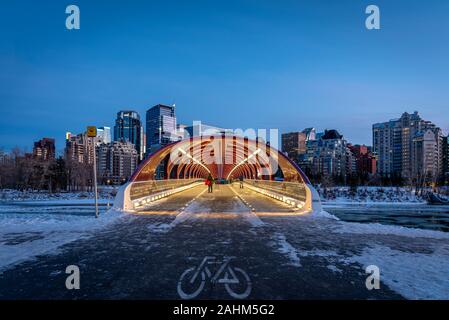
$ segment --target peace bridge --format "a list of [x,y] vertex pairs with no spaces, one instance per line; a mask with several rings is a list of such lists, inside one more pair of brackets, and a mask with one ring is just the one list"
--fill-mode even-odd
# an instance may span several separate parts
[[[251,191],[260,202],[269,199],[281,208],[289,207],[295,214],[305,214],[322,210],[319,195],[301,169],[290,159],[267,143],[235,135],[217,135],[207,137],[194,137],[170,144],[150,155],[143,161],[128,183],[121,187],[116,198],[115,206],[125,211],[132,212],[144,212],[155,203],[164,198],[169,197],[172,203],[176,203],[177,197],[183,195],[194,199],[201,195],[207,189],[204,182],[207,177],[212,176],[219,184],[222,191],[220,201],[226,202],[226,197],[233,197],[238,194],[239,188],[228,182],[243,180],[244,189]],[[276,206],[271,205],[269,210],[276,212]]]

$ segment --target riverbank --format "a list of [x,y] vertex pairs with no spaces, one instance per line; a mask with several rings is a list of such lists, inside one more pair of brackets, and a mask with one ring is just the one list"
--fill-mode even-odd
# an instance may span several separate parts
[[[17,202],[31,202],[60,203],[68,202],[73,203],[88,203],[93,201],[94,197],[94,193],[81,191],[79,192],[64,192],[50,193],[46,191],[21,191],[9,189],[2,189],[0,192],[0,202],[6,203]],[[101,203],[112,203],[116,194],[116,188],[106,187],[101,187],[98,192],[98,197]]]
[[401,187],[358,187],[356,191],[348,187],[343,187],[321,188],[317,188],[323,204],[416,204],[426,204],[426,200],[421,196],[416,194],[414,190]]

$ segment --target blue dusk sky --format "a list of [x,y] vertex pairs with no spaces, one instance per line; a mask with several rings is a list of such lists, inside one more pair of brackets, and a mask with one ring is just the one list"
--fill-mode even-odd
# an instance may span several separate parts
[[[423,118],[433,121],[447,133],[449,126],[449,0],[373,0],[308,0],[251,0],[116,1],[85,0],[62,1],[56,0],[0,1],[0,147],[7,150],[17,146],[31,150],[33,142],[43,137],[55,137],[59,153],[63,148],[65,131],[80,133],[88,125],[113,126],[117,111],[124,109],[137,110],[143,119],[146,110],[157,103],[176,104],[178,123],[191,124],[193,120],[228,128],[278,128],[281,133],[315,126],[319,130],[336,128],[351,142],[371,144],[371,127],[373,123],[399,117],[403,111],[419,111]],[[381,12],[381,30],[371,32],[365,28],[365,8],[370,4],[379,5]],[[65,7],[70,4],[78,5],[81,12],[81,28],[78,32],[65,29]]]

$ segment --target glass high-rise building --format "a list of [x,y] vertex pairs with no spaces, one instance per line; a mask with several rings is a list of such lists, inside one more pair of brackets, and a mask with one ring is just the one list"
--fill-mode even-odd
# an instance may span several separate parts
[[170,106],[159,104],[149,109],[146,113],[146,145],[147,153],[151,153],[173,141],[179,140],[179,136],[177,134],[176,125],[175,106]]
[[111,132],[111,128],[109,127],[99,127],[97,130],[97,139],[99,144],[107,144],[112,142]]
[[142,160],[144,155],[143,136],[143,127],[138,113],[134,111],[119,111],[115,122],[114,131],[114,141],[129,142],[133,144],[138,154],[139,160]]

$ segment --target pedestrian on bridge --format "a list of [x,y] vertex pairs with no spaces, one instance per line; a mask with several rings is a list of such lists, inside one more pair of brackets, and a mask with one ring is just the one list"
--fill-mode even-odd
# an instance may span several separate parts
[[244,183],[244,179],[243,175],[240,175],[239,179],[240,183],[240,189],[243,189],[244,188],[243,181]]
[[213,186],[214,180],[210,173],[206,180],[206,184],[208,187],[208,193],[213,193]]

